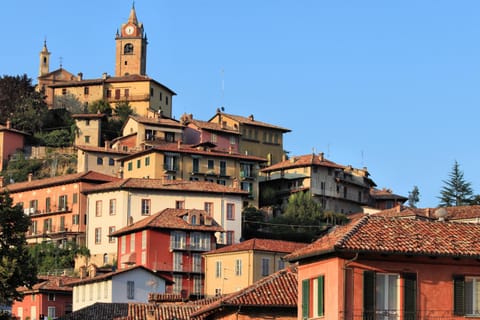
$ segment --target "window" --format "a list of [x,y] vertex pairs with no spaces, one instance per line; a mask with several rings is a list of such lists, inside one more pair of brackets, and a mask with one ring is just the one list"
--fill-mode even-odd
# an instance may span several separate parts
[[100,217],[102,214],[102,200],[97,200],[96,203],[95,209],[95,213],[96,217]]
[[95,228],[95,244],[101,244],[101,228]]
[[110,199],[109,202],[109,215],[115,215],[116,213],[116,199]]
[[51,199],[52,198],[48,197],[47,196],[45,204],[47,214],[49,212],[51,212]]
[[226,239],[227,243],[225,244],[230,245],[234,243],[234,231],[227,231],[226,234]]
[[55,301],[55,294],[53,293],[49,293],[48,296],[48,301]]
[[219,162],[220,166],[220,175],[225,176],[227,175],[226,170],[226,161],[222,160]]
[[141,166],[141,161],[139,158],[137,161],[137,166],[135,167],[140,168]]
[[114,159],[110,157],[109,160],[109,164],[108,162],[109,166],[114,166],[115,162],[115,160]]
[[143,250],[147,248],[147,232],[148,231],[144,230],[142,232],[142,238],[141,247]]
[[178,294],[180,294],[183,287],[182,282],[182,275],[179,275],[177,274],[173,276],[174,285],[173,286],[173,293]]
[[222,293],[221,288],[216,288],[215,291],[215,296],[221,296]]
[[235,218],[235,205],[232,203],[227,203],[226,207],[227,211],[227,220],[234,220]]
[[160,90],[159,95],[159,100],[162,101],[162,93]]
[[211,202],[205,202],[204,207],[205,211],[207,212],[208,216],[212,216],[213,214],[213,203]]
[[320,276],[312,279],[306,279],[302,281],[302,319],[305,319],[323,316],[324,314],[324,276]]
[[169,97],[167,96],[166,95],[165,100],[166,105],[170,104],[169,103]]
[[278,261],[278,270],[281,270],[285,268],[285,262],[284,260],[280,258]]
[[[103,258],[103,265],[107,265],[108,263],[108,254],[106,253],[104,253]],[[100,287],[97,282],[98,287],[97,285],[97,299],[100,299]]]
[[466,277],[458,275],[454,277],[454,314],[460,316],[480,316],[480,277]]
[[195,272],[201,272],[202,270],[202,263],[201,254],[199,253],[193,253],[192,258],[192,271]]
[[146,157],[145,160],[145,165],[146,167],[150,165],[150,157]]
[[56,317],[56,307],[52,306],[48,306],[48,319],[55,319]]
[[241,276],[242,274],[242,260],[240,259],[236,259],[235,264],[235,275],[237,276]]
[[78,225],[79,223],[79,214],[76,214],[72,216],[72,224],[74,225]]
[[115,99],[118,99],[116,100],[120,99],[121,93],[120,89],[115,89]]
[[177,200],[175,203],[175,208],[178,209],[184,209],[185,207],[185,201],[181,200]]
[[215,143],[217,142],[217,135],[213,133],[212,133],[210,138],[210,142]]
[[84,139],[85,139],[85,143],[90,143],[90,136],[85,136]]
[[241,178],[252,178],[253,176],[253,164],[245,163],[241,163],[240,166],[240,172]]
[[132,171],[133,166],[131,161],[130,161],[127,166],[128,171]]
[[141,214],[144,215],[150,215],[151,207],[151,200],[149,199],[142,199],[141,202]]
[[150,88],[150,96],[153,97],[154,95],[154,89],[152,88]]
[[44,227],[43,231],[46,232],[51,232],[52,230],[52,219],[50,218],[46,219],[44,219]]
[[233,136],[231,136],[230,139],[230,143],[231,145],[235,145],[236,143],[236,138]]
[[84,87],[84,95],[88,95],[89,93],[89,87]]
[[60,224],[59,231],[65,231],[65,216],[61,216],[60,219]]
[[165,158],[164,169],[170,171],[176,171],[178,166],[177,161],[178,163],[178,161],[177,157],[173,156],[166,155]]
[[127,299],[134,299],[134,295],[135,285],[134,281],[127,281]]
[[121,236],[121,246],[120,244],[121,249],[121,253],[124,254],[126,253],[126,236],[124,235],[125,236]]
[[106,96],[107,98],[111,98],[112,95],[112,91],[109,89],[107,89]]
[[134,48],[133,44],[129,43],[127,43],[126,45],[125,43],[124,50],[124,54],[133,54]]
[[62,95],[66,95],[67,93],[67,89],[66,88],[62,88]]
[[200,295],[202,294],[202,280],[201,276],[197,275],[194,275],[193,278],[193,294]]
[[199,171],[199,159],[197,158],[193,158],[192,161],[192,172],[194,173],[198,173]]
[[[365,317],[371,317],[384,316],[385,318],[396,318],[400,315],[399,291],[400,287],[399,282],[400,277],[399,274],[377,273],[370,271],[365,271],[363,276],[364,288],[363,299],[364,303],[363,307]],[[416,310],[416,274],[405,274],[402,276],[404,281],[403,290],[403,310],[406,319],[408,314],[414,317]]]
[[59,197],[58,206],[58,210],[60,211],[64,211],[68,209],[68,202],[67,195],[62,195]]
[[76,193],[73,194],[72,203],[75,204],[78,202],[78,194]]
[[[116,230],[115,226],[109,226],[109,235],[110,235],[116,231]],[[109,243],[115,243],[115,237],[109,236]]]
[[214,170],[214,160],[209,159],[207,162],[207,169],[210,170]]
[[220,278],[222,275],[222,262],[220,261],[216,261],[216,269],[215,276],[216,278]]
[[269,264],[270,260],[267,258],[262,258],[262,276],[266,276],[269,275]]
[[183,267],[183,260],[182,262],[183,256],[183,254],[184,253],[176,251],[178,252],[173,252],[173,265],[174,271],[181,271],[183,270],[182,265]]
[[173,231],[171,234],[171,239],[170,248],[173,249],[185,249],[186,241],[186,234],[185,232],[177,231]]
[[130,236],[130,252],[134,252],[136,251],[135,248],[135,233],[131,233]]
[[174,142],[175,140],[175,136],[173,132],[165,132],[165,141],[170,142]]
[[129,96],[129,89],[127,88],[128,89],[124,89],[124,96],[128,98]]

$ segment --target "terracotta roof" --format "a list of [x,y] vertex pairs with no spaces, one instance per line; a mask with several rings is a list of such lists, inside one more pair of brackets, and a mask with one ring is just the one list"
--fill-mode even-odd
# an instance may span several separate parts
[[370,196],[375,199],[394,199],[406,201],[409,198],[399,195],[395,194],[389,189],[384,189],[386,188],[381,189],[371,188],[370,191]]
[[429,215],[428,210],[424,209],[413,208],[401,205],[397,205],[397,206],[374,213],[376,215],[380,215],[386,217],[409,218],[434,219]]
[[2,125],[0,125],[0,131],[7,131],[23,135],[27,136],[30,135],[29,133],[19,130],[6,126]]
[[38,282],[31,287],[33,288],[21,287],[17,288],[17,291],[25,294],[29,293],[42,292],[50,292],[54,291],[61,292],[72,292],[72,288],[67,284],[80,280],[76,277],[60,276],[38,276]]
[[71,117],[75,119],[75,118],[84,119],[96,119],[94,118],[100,119],[108,116],[106,114],[98,113],[92,113],[90,114],[72,114]]
[[162,275],[155,272],[141,265],[137,265],[127,268],[121,269],[116,271],[100,274],[95,277],[87,277],[83,279],[79,279],[79,280],[68,283],[69,286],[72,286],[90,283],[94,283],[99,282],[110,279],[115,276],[138,269],[142,269],[158,277],[164,279],[169,284],[170,280]]
[[49,186],[60,185],[84,181],[105,182],[109,182],[119,180],[118,178],[93,171],[84,172],[66,175],[29,181],[21,182],[10,184],[1,189],[1,191],[7,190],[10,192],[18,192],[35,189],[44,188]]
[[168,126],[173,127],[182,128],[185,126],[182,124],[177,120],[165,117],[159,117],[161,118],[155,117],[156,118],[138,116],[130,115],[129,117],[138,122],[138,123],[151,125],[158,126]]
[[288,169],[301,167],[316,166],[320,166],[332,168],[337,169],[345,169],[346,167],[333,162],[319,155],[311,154],[306,154],[308,155],[294,156],[287,160],[282,161],[271,166],[265,168],[260,171],[265,172],[269,172],[276,171],[282,169]]
[[296,268],[287,268],[277,272],[258,281],[252,285],[234,293],[228,295],[211,304],[206,306],[191,314],[191,319],[202,319],[215,312],[221,311],[226,307],[257,307],[262,308],[266,312],[265,308],[271,309],[276,307],[289,308],[294,308],[296,311],[298,299],[297,295],[298,291],[298,280]]
[[288,241],[268,239],[263,239],[253,238],[239,243],[223,247],[219,249],[210,251],[204,254],[208,255],[212,254],[233,252],[254,250],[259,251],[277,252],[284,253],[290,253],[306,246],[306,243],[301,243]]
[[190,315],[201,307],[199,305],[189,304],[142,304],[138,303],[134,304],[133,303],[128,305],[128,316],[115,320],[132,320],[147,319],[148,314],[148,319],[163,320],[169,320],[173,319],[180,320],[190,320]]
[[402,255],[444,256],[459,257],[480,257],[480,224],[459,223],[414,219],[403,219],[387,217],[376,214],[372,214],[353,221],[347,225],[335,227],[326,235],[309,245],[286,256],[287,260],[294,261],[331,252],[353,252],[393,254]]
[[61,320],[83,320],[87,319],[104,320],[110,320],[115,319],[121,317],[125,317],[128,315],[128,311],[129,305],[126,303],[98,303],[98,302],[94,304],[73,312],[65,315],[56,319]]
[[[449,221],[456,220],[467,219],[480,218],[480,205],[473,205],[471,206],[465,206],[447,207],[444,208],[447,210],[447,215],[446,220],[451,220]],[[428,210],[430,215],[435,212],[436,208],[434,209],[432,208]]]
[[101,147],[90,146],[80,145],[76,145],[76,149],[77,148],[83,151],[92,152],[102,153],[109,154],[115,154],[123,156],[126,155],[130,154],[130,152],[120,150],[116,149]]
[[211,122],[194,119],[187,119],[187,124],[191,123],[201,129],[212,131],[223,132],[231,134],[240,135],[241,133],[237,130],[231,129],[227,127],[223,127],[220,124]]
[[211,182],[203,181],[168,180],[158,179],[130,178],[122,179],[100,185],[92,186],[84,190],[84,193],[91,193],[125,189],[129,190],[132,189],[137,189],[141,190],[148,189],[162,191],[181,191],[190,192],[213,193],[245,195],[249,193],[240,189],[226,186]]
[[212,223],[211,225],[200,224],[192,225],[182,218],[190,213],[194,213],[204,217],[204,219],[207,219],[207,212],[203,210],[189,209],[174,209],[168,208],[141,220],[129,226],[120,229],[112,234],[112,236],[119,236],[148,228],[151,229],[166,229],[189,230],[196,230],[206,232],[222,232],[223,228],[212,218],[210,218]]
[[139,156],[155,152],[167,152],[187,154],[202,155],[206,155],[210,157],[215,157],[230,158],[249,161],[262,162],[266,162],[267,159],[260,157],[235,153],[226,152],[213,149],[205,150],[199,148],[195,148],[195,145],[191,145],[175,143],[165,143],[160,145],[156,145],[153,147],[125,157],[120,160],[126,161]]
[[256,120],[255,120],[253,114],[248,117],[241,116],[237,115],[229,114],[222,112],[218,112],[217,110],[217,114],[210,119],[209,122],[211,122],[216,116],[220,114],[223,117],[227,117],[236,121],[243,124],[254,126],[267,127],[267,128],[276,129],[285,132],[290,132],[291,130],[289,129],[274,125]]

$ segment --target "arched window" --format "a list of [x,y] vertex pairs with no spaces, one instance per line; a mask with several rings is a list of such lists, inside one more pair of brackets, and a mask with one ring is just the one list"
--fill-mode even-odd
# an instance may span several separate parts
[[124,47],[124,54],[133,54],[134,48],[133,44],[129,43],[127,43]]
[[106,252],[103,256],[103,263],[104,265],[108,264],[108,255]]

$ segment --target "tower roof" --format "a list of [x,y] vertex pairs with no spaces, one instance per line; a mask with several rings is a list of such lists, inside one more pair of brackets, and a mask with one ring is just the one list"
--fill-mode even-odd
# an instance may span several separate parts
[[49,54],[46,41],[45,39],[44,42],[43,47],[41,53],[44,53]]
[[134,3],[130,12],[130,13],[129,17],[128,22],[136,25],[138,24],[138,22],[137,18]]

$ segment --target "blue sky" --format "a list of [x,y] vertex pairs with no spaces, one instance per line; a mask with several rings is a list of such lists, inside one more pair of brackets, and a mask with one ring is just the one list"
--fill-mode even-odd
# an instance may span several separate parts
[[[208,120],[219,106],[225,106],[225,112],[246,116],[253,114],[256,119],[292,129],[285,137],[284,147],[293,155],[323,152],[331,160],[344,165],[366,166],[380,189],[385,186],[406,197],[415,184],[420,190],[422,207],[436,207],[441,188],[456,159],[476,192],[480,194],[480,172],[477,167],[479,152],[477,147],[480,74],[480,1],[401,1],[241,0],[197,0],[153,1],[136,0],[135,5],[139,21],[143,22],[148,37],[147,74],[176,92],[172,111],[177,119],[185,112],[193,114],[194,118]],[[114,74],[115,32],[127,19],[133,1],[120,0],[47,1],[16,0],[2,3],[3,42],[0,63],[0,75],[26,74],[36,82],[40,51],[45,37],[51,56],[51,69],[57,69],[62,60],[63,67],[73,73],[83,72],[85,78],[99,78],[103,72]]]

